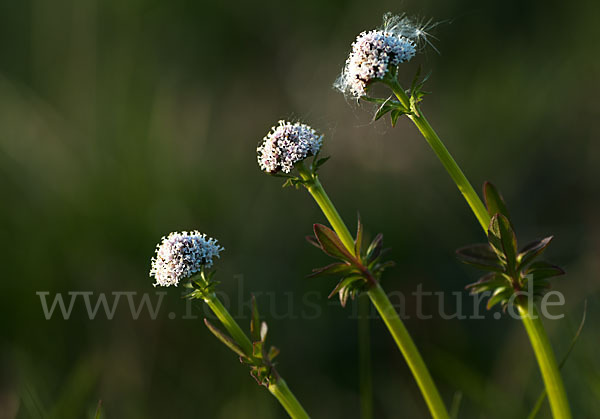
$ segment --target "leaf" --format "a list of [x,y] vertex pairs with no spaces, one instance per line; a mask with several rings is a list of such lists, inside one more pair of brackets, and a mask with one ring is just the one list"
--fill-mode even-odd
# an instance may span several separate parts
[[380,264],[374,265],[376,266],[372,269],[378,274],[382,273],[385,269],[392,267],[393,267],[397,264],[393,261],[387,261],[385,262]]
[[377,259],[381,255],[382,251],[382,246],[383,236],[380,232],[370,244],[368,248],[366,253],[367,263],[371,263]]
[[327,275],[333,275],[341,273],[349,273],[347,272],[353,268],[346,263],[338,262],[319,268],[313,269],[313,273],[307,276],[310,278]]
[[359,257],[362,246],[363,234],[363,226],[361,222],[360,215],[358,213],[357,230],[356,237],[354,243],[354,252],[357,257]]
[[256,358],[261,359],[263,358],[263,342],[259,340],[254,342],[253,341],[252,356]]
[[461,262],[475,266],[485,270],[489,270],[498,272],[502,272],[503,268],[501,265],[497,254],[487,242],[483,244],[476,244],[467,246],[460,248],[456,251],[457,256]]
[[524,267],[532,261],[539,255],[544,252],[547,246],[549,245],[553,238],[553,236],[550,236],[543,239],[532,242],[527,245],[521,249],[517,257],[517,261],[519,262],[519,267]]
[[316,237],[310,235],[306,235],[305,238],[307,242],[321,250],[323,250],[321,246],[321,245],[316,238]]
[[524,273],[525,277],[530,277],[534,282],[557,276],[564,275],[565,271],[561,268],[555,265],[542,261],[538,261],[530,265]]
[[459,412],[462,399],[463,395],[461,391],[456,391],[453,397],[451,406],[449,414],[451,419],[458,419]]
[[314,163],[313,170],[313,172],[317,171],[321,166],[331,158],[331,156],[327,156],[318,160]]
[[484,198],[489,215],[493,216],[498,213],[503,214],[508,220],[510,217],[507,207],[503,198],[501,194],[495,186],[490,182],[486,181],[483,186]]
[[400,116],[405,115],[407,112],[405,110],[399,109],[395,109],[391,112],[390,117],[391,115],[391,123],[394,128]]
[[397,106],[392,103],[394,102],[391,97],[383,103],[381,105],[376,112],[373,119],[374,121],[378,120],[384,116],[386,114],[396,108],[396,107]]
[[204,322],[207,327],[217,338],[234,352],[240,356],[245,359],[246,355],[233,339],[226,335],[221,331],[213,325],[205,317]]
[[480,278],[477,282],[467,285],[465,288],[470,290],[470,292],[472,295],[488,291],[494,290],[501,287],[506,287],[508,284],[507,279],[501,275],[497,273],[490,273]]
[[381,98],[375,98],[367,96],[360,97],[362,98],[360,99],[363,100],[373,103],[382,104],[389,100],[389,98],[385,99]]
[[509,275],[513,276],[516,271],[517,239],[509,221],[504,215],[497,213],[491,219],[488,234],[489,243],[499,256],[503,259],[507,266],[507,270]]
[[492,296],[488,301],[487,306],[488,310],[497,304],[500,303],[504,304],[510,297],[513,290],[508,287],[501,287],[496,289]]
[[95,419],[99,419],[101,418],[102,410],[102,400],[99,400],[98,403],[96,411],[94,417]]
[[358,276],[354,275],[356,276],[351,276],[343,278],[342,278],[336,286],[329,295],[328,298],[330,298],[341,290],[348,287],[349,285],[358,280],[364,279],[360,276]]
[[255,342],[260,340],[260,318],[257,306],[255,295],[251,295],[251,301],[252,311],[250,328],[252,341]]
[[333,257],[356,264],[357,262],[356,258],[348,251],[334,231],[324,225],[318,224],[314,224],[314,229],[315,235],[320,244],[323,251],[327,254]]

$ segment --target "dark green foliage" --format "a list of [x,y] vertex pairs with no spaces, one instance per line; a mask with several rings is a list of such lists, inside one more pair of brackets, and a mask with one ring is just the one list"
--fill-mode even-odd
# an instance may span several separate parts
[[354,254],[350,253],[333,230],[320,224],[314,224],[315,239],[307,236],[307,240],[328,255],[341,260],[340,261],[320,268],[315,268],[309,277],[313,277],[329,275],[338,275],[342,277],[329,296],[330,298],[337,293],[342,306],[345,306],[349,298],[353,299],[361,292],[367,289],[378,281],[385,269],[395,264],[391,261],[385,262],[379,261],[383,253],[382,245],[383,236],[379,233],[368,247],[366,252],[362,253],[362,248],[364,233],[364,229],[359,216],[356,237],[354,241]]
[[486,205],[491,218],[488,230],[488,243],[470,245],[457,250],[457,256],[462,262],[472,265],[489,272],[474,283],[470,284],[466,287],[473,294],[485,292],[490,292],[491,296],[487,305],[488,309],[499,303],[505,309],[513,295],[517,292],[532,292],[534,296],[539,296],[551,286],[548,279],[566,273],[559,267],[543,261],[534,262],[535,258],[542,254],[552,239],[552,236],[532,242],[518,250],[517,238],[509,218],[509,213],[501,194],[491,183],[487,182],[483,185]]

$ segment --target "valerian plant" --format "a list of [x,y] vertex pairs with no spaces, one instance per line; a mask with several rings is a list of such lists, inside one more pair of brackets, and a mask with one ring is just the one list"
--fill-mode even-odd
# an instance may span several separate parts
[[[418,71],[409,89],[404,89],[399,79],[399,69],[403,63],[411,59],[420,48],[413,48],[420,39],[427,41],[428,35],[427,31],[432,25],[423,25],[404,15],[397,17],[386,14],[382,29],[361,33],[352,45],[352,49],[340,76],[333,85],[344,94],[355,99],[375,103],[378,107],[373,119],[378,119],[389,114],[393,127],[401,116],[406,116],[415,124],[443,165],[469,205],[488,239],[488,244],[472,246],[458,250],[461,259],[492,271],[477,283],[469,286],[472,292],[492,291],[492,296],[488,303],[489,308],[499,303],[505,306],[511,298],[528,285],[538,296],[548,285],[547,278],[563,274],[562,269],[544,262],[533,262],[533,258],[540,254],[550,242],[551,237],[535,242],[518,251],[516,237],[503,201],[495,189],[488,183],[486,187],[487,208],[424,115],[420,107],[427,92],[423,88],[428,77],[421,79]],[[552,412],[555,418],[570,418],[571,414],[566,394],[552,348],[534,303],[521,297],[514,300],[530,339],[546,388]],[[379,82],[391,89],[391,96],[382,98],[369,96],[370,86]]]
[[215,272],[210,270],[213,264],[213,258],[218,257],[223,249],[215,240],[197,231],[180,233],[174,232],[163,238],[157,246],[150,273],[156,280],[155,286],[176,286],[181,283],[191,291],[184,296],[189,299],[199,299],[205,302],[216,316],[229,334],[223,332],[206,319],[204,319],[205,325],[215,336],[238,356],[241,362],[250,367],[250,373],[257,383],[267,388],[277,399],[292,418],[304,419],[309,417],[276,369],[273,360],[280,353],[276,347],[267,347],[266,340],[268,328],[266,322],[261,322],[254,297],[252,297],[252,312],[249,339],[238,324],[218,298],[215,293],[218,282],[214,280]]
[[562,268],[544,261],[535,261],[546,249],[552,240],[553,236],[533,241],[518,251],[517,240],[506,205],[501,195],[491,183],[486,182],[484,186],[484,195],[488,212],[491,217],[488,233],[488,243],[470,245],[457,250],[457,256],[462,262],[472,265],[489,272],[474,283],[466,286],[472,294],[488,292],[491,296],[486,307],[490,309],[498,303],[506,310],[508,304],[525,293],[540,297],[550,286],[549,279],[566,273]]
[[382,287],[379,280],[384,269],[392,264],[381,261],[383,235],[378,235],[363,253],[363,227],[359,220],[356,238],[352,237],[349,230],[322,186],[317,172],[328,159],[319,157],[323,137],[313,129],[304,124],[280,121],[263,140],[257,149],[259,167],[271,175],[287,177],[284,186],[305,187],[325,215],[333,230],[319,224],[314,225],[315,238],[309,240],[327,254],[340,261],[314,271],[312,275],[335,274],[342,277],[330,295],[338,294],[342,305],[346,304],[348,298],[352,298],[362,292],[366,293],[382,318],[409,366],[431,413],[434,418],[449,418],[447,410],[436,386],[417,348],[399,316]]

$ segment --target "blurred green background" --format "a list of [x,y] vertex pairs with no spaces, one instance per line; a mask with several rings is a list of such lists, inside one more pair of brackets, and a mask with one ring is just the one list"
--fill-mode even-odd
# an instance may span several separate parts
[[[379,1],[212,2],[140,0],[0,0],[0,155],[2,287],[0,295],[0,418],[88,418],[102,399],[106,418],[284,418],[278,403],[251,379],[246,368],[206,330],[201,320],[181,320],[186,308],[179,289],[169,289],[155,321],[145,312],[133,321],[124,297],[111,321],[102,314],[90,321],[80,299],[68,321],[57,315],[46,321],[36,292],[66,293],[70,291],[155,293],[148,271],[156,242],[171,230],[198,229],[218,239],[227,248],[218,264],[220,288],[233,302],[254,292],[270,326],[270,342],[281,349],[279,370],[314,418],[358,418],[357,324],[351,313],[324,300],[335,280],[304,278],[311,269],[329,260],[303,241],[313,223],[325,221],[306,191],[280,188],[282,181],[260,173],[254,156],[257,143],[280,117],[304,120],[326,134],[324,152],[333,157],[322,170],[322,181],[347,223],[354,225],[358,209],[371,237],[381,230],[398,266],[385,275],[384,288],[407,295],[406,323],[449,404],[456,390],[463,393],[460,418],[524,418],[543,386],[521,323],[510,319],[462,320],[416,320],[413,293],[420,282],[425,291],[461,292],[480,273],[455,261],[454,248],[484,240],[477,222],[423,139],[406,120],[392,130],[388,120],[371,123],[372,108],[353,105],[331,87],[358,32],[378,26],[385,11],[406,12],[445,21],[436,31],[438,54],[430,50],[417,60],[432,73],[423,110],[475,185],[492,179],[505,194],[522,242],[554,234],[547,256],[569,273],[554,284],[566,297],[565,320],[545,322],[559,358],[566,350],[588,300],[588,321],[563,374],[576,418],[600,418],[600,330],[600,260],[600,168],[599,2],[595,1]],[[429,416],[415,383],[382,322],[372,320],[376,418],[424,418]],[[301,315],[309,291],[317,291],[318,316]],[[402,78],[410,82],[417,62],[402,68]],[[436,312],[436,300],[428,299],[424,311]],[[451,313],[455,300],[449,297],[446,310]],[[235,276],[243,275],[243,291]],[[550,417],[547,406],[539,417]]]

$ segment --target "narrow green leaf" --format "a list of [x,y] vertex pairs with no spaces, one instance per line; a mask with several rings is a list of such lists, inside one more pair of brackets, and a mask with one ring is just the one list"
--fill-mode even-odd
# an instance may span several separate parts
[[317,237],[307,235],[305,238],[308,243],[316,247],[321,250],[323,250],[321,246],[321,245],[316,238]]
[[313,269],[313,273],[307,276],[310,278],[327,275],[334,275],[342,273],[349,273],[349,271],[353,269],[351,266],[346,263],[341,262],[337,262],[324,267],[318,268]]
[[233,339],[226,335],[221,331],[213,325],[205,317],[204,322],[207,327],[217,338],[234,352],[242,358],[246,357],[243,351],[237,344]]
[[96,419],[100,419],[101,418],[102,408],[102,400],[99,400],[98,403],[94,418]]
[[388,261],[378,264],[376,264],[373,268],[373,270],[377,272],[378,274],[382,272],[386,269],[392,267],[393,267],[397,264],[393,261]]
[[475,266],[485,270],[489,270],[498,272],[502,272],[503,268],[496,253],[488,243],[476,244],[463,247],[456,250],[456,254],[461,262]]
[[273,360],[275,358],[279,355],[280,351],[277,347],[273,346],[271,346],[268,352],[268,356],[269,360]]
[[402,109],[393,109],[390,115],[391,117],[391,123],[394,128],[400,116],[404,115],[407,113]]
[[459,417],[459,412],[462,399],[463,395],[461,391],[456,391],[453,397],[451,406],[449,414],[451,419],[458,419]]
[[488,310],[497,304],[500,303],[504,304],[510,297],[513,289],[506,287],[501,287],[496,289],[492,296],[488,301],[487,306]]
[[380,232],[373,240],[370,244],[368,248],[366,253],[367,263],[371,263],[377,259],[381,255],[382,251],[383,241],[383,236]]
[[341,290],[341,289],[346,288],[354,282],[363,279],[361,276],[350,276],[341,279],[336,286],[329,295],[328,298],[330,298]]
[[490,182],[485,181],[483,188],[484,194],[484,198],[489,215],[493,216],[498,213],[503,214],[508,220],[510,217],[507,207],[503,198],[501,194],[495,186]]
[[386,114],[391,111],[395,108],[395,106],[391,104],[391,99],[387,99],[389,100],[385,102],[379,107],[374,116],[374,121],[378,120],[384,116]]
[[519,263],[519,267],[521,268],[526,266],[538,256],[543,253],[552,240],[554,236],[550,236],[543,239],[534,241],[535,242],[530,243],[520,250],[517,259]]
[[501,275],[497,273],[490,273],[480,278],[477,282],[468,285],[464,288],[469,289],[471,294],[477,294],[482,292],[491,291],[500,288],[505,288],[508,284],[507,280]]
[[363,235],[363,226],[361,222],[360,214],[358,214],[357,229],[356,237],[354,243],[354,250],[356,257],[360,257],[362,245]]
[[356,264],[358,262],[353,255],[348,251],[334,231],[324,225],[318,224],[314,224],[314,229],[315,235],[325,253],[333,257]]
[[251,321],[250,328],[252,341],[255,342],[260,340],[260,317],[257,305],[255,296],[253,294],[251,297],[251,304],[252,308]]
[[512,275],[516,271],[517,241],[515,234],[508,219],[502,214],[498,213],[493,216],[490,222],[488,233],[488,239],[491,246],[507,265],[508,274]]
[[253,342],[253,354],[252,352],[253,357],[261,359],[263,358],[263,342],[259,340],[260,341],[257,341]]
[[314,171],[316,171],[318,169],[326,162],[331,158],[331,156],[327,156],[327,157],[322,158],[316,161],[314,165]]
[[537,281],[553,277],[564,275],[565,271],[561,268],[557,266],[544,261],[539,261],[534,263],[533,263],[525,270],[524,275],[534,280],[532,281]]
[[338,291],[340,303],[343,308],[346,306],[348,298],[350,294],[350,289],[347,287],[343,287]]
[[411,95],[417,90],[419,84],[419,80],[422,69],[422,67],[423,66],[419,65],[411,83],[411,87],[410,91]]
[[382,104],[389,100],[389,98],[386,99],[382,98],[375,98],[367,96],[360,97],[362,98],[360,99],[363,100],[373,103]]

